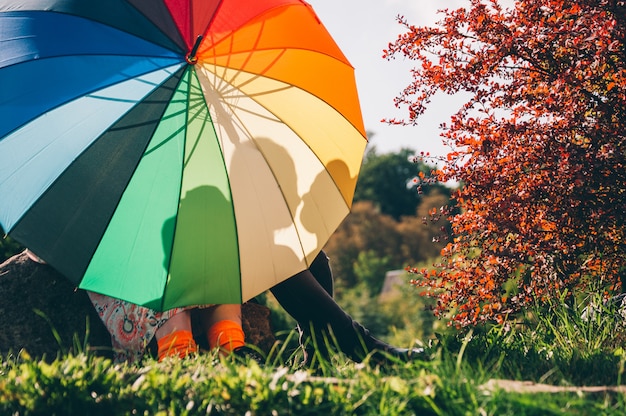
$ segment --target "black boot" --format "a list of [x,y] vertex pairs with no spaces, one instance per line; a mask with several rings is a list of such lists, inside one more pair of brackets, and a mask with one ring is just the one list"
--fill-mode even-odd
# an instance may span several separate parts
[[369,330],[361,325],[357,322],[353,320],[353,328],[359,338],[362,339],[362,351],[354,351],[358,354],[360,353],[371,354],[370,360],[377,364],[384,364],[390,361],[395,360],[407,362],[411,360],[420,360],[424,361],[428,360],[427,355],[423,348],[414,348],[410,349],[404,348],[398,348],[388,344],[372,336]]
[[352,330],[344,333],[339,336],[335,335],[332,326],[326,330],[314,329],[305,330],[306,326],[298,323],[297,329],[299,333],[299,342],[302,353],[302,361],[300,365],[304,367],[310,366],[318,353],[318,359],[330,361],[330,348],[336,346],[353,361],[360,362],[369,355],[370,362],[381,365],[392,361],[407,362],[411,360],[427,361],[430,359],[423,348],[397,348],[374,337],[369,330],[352,319]]

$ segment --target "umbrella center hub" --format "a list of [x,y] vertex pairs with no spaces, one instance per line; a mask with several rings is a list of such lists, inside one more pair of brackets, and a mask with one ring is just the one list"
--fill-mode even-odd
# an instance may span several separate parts
[[197,58],[196,54],[197,52],[203,37],[202,35],[197,36],[197,37],[193,47],[190,52],[185,58],[186,62],[191,65],[193,65],[197,63]]

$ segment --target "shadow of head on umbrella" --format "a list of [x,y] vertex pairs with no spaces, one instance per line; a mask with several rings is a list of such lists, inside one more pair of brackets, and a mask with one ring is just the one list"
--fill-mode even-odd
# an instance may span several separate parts
[[[225,301],[232,298],[233,303],[237,303],[240,296],[239,280],[227,277],[239,276],[239,267],[235,220],[231,203],[221,190],[214,186],[204,185],[188,190],[181,200],[177,215],[165,221],[162,230],[165,269],[169,269],[168,285],[165,297],[175,298],[177,304],[199,304],[200,299],[206,299],[206,292],[211,291]],[[197,296],[198,302],[194,301]]]
[[[289,150],[270,138],[253,138],[257,150],[261,152],[278,184],[283,198],[291,214],[288,221],[280,226],[289,227],[295,223],[304,247],[310,253],[319,251],[336,228],[338,224],[348,212],[352,199],[354,186],[357,179],[356,175],[352,175],[345,161],[338,159],[333,159],[326,163],[322,160],[323,156],[316,156],[313,152],[303,155],[301,149],[294,147]],[[299,154],[305,157],[299,159]]]
[[326,170],[317,175],[315,179],[312,183],[308,192],[302,197],[303,203],[303,207],[300,213],[300,220],[305,228],[310,231],[319,229],[319,222],[320,212],[325,214],[325,209],[320,207],[328,202],[323,198],[329,194],[329,186],[337,188],[333,191],[340,193],[347,206],[351,205],[354,187],[357,177],[351,175],[348,167],[344,161],[340,160],[334,160],[326,165]]

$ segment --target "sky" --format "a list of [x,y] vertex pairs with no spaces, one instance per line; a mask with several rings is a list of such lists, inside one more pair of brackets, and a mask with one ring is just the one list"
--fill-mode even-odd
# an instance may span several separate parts
[[433,26],[443,15],[435,13],[438,9],[445,8],[455,9],[463,4],[463,0],[308,0],[324,24],[355,69],[358,90],[366,129],[374,134],[370,136],[370,145],[375,145],[378,153],[395,152],[404,147],[420,152],[428,152],[433,156],[443,156],[448,153],[439,136],[440,132],[439,127],[440,123],[448,121],[450,116],[459,109],[462,103],[460,97],[436,96],[417,126],[392,126],[379,122],[384,118],[401,118],[406,116],[406,109],[396,110],[393,100],[411,81],[410,70],[415,64],[398,56],[395,60],[389,61],[382,58],[382,50],[403,31],[403,27],[397,23],[396,15],[404,15],[412,25]]

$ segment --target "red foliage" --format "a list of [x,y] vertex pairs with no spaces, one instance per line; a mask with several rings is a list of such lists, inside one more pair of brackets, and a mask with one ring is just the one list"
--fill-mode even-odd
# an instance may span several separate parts
[[454,238],[442,252],[443,262],[437,270],[416,270],[415,284],[430,288],[430,293],[438,298],[437,314],[451,313],[458,326],[493,320],[501,321],[535,299],[547,299],[563,291],[573,291],[590,283],[619,290],[626,266],[624,231],[626,208],[626,151],[624,140],[626,129],[626,71],[625,62],[626,10],[625,1],[609,0],[563,1],[516,1],[514,8],[501,8],[496,1],[471,0],[467,8],[441,11],[443,18],[436,28],[416,27],[399,18],[407,30],[385,52],[387,59],[401,54],[416,62],[412,82],[396,100],[396,106],[408,108],[408,119],[389,121],[400,124],[415,124],[435,92],[469,91],[471,98],[443,129],[443,136],[452,149],[439,178],[444,181],[454,179],[464,184],[454,196],[462,213],[451,217]]

